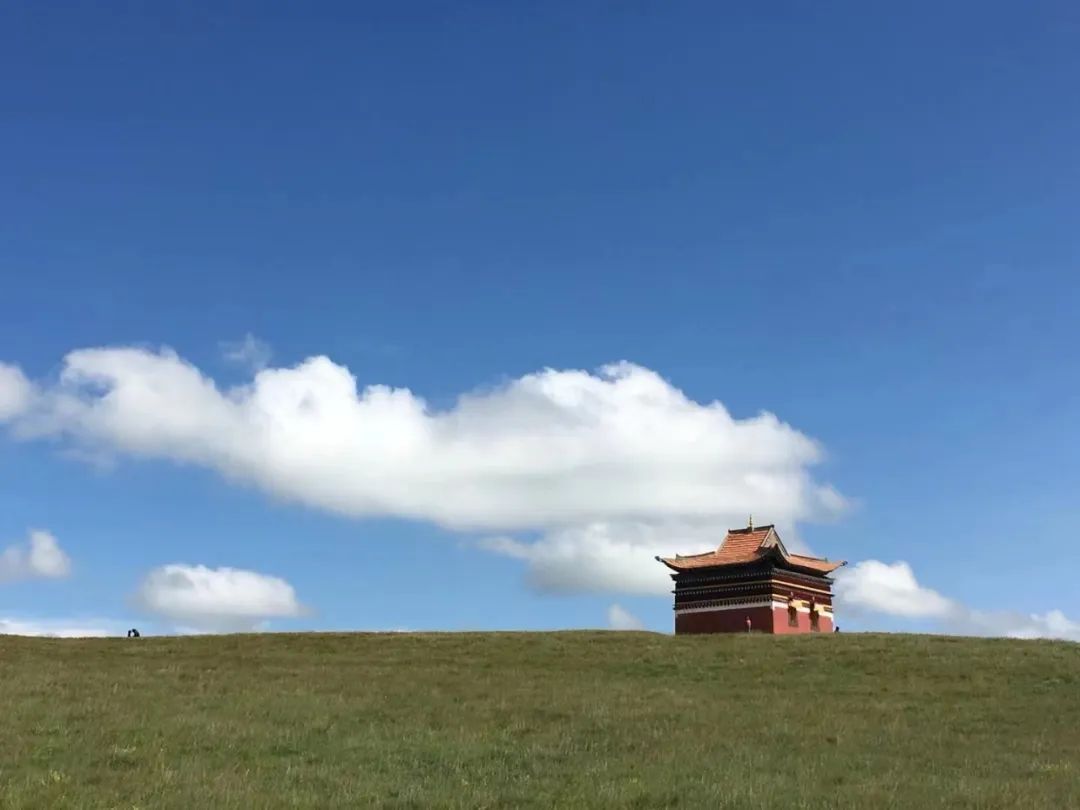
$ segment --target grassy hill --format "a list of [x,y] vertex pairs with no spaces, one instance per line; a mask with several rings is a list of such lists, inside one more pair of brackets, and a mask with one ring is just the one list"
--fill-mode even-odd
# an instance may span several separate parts
[[1080,644],[886,635],[670,637],[643,633],[574,632],[538,634],[320,634],[84,640],[0,638],[0,807],[235,808],[290,807],[616,807],[745,808],[1080,807]]

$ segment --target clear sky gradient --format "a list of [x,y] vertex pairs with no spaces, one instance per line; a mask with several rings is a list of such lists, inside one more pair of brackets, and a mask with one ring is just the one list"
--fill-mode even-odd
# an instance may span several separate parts
[[[1080,11],[1074,3],[784,3],[742,8],[720,3],[10,3],[0,8],[0,359],[43,388],[54,385],[69,351],[103,346],[169,347],[223,387],[251,380],[251,370],[226,358],[224,345],[254,335],[270,347],[275,368],[323,354],[367,383],[406,387],[438,410],[543,368],[591,370],[622,359],[654,371],[699,404],[719,399],[738,420],[767,410],[822,445],[827,458],[810,473],[847,497],[850,508],[829,520],[799,520],[796,534],[819,555],[909,564],[919,584],[977,612],[1064,613],[1075,623],[1076,520],[1080,475],[1078,320],[1080,313]],[[607,626],[615,602],[650,629],[671,630],[670,596],[612,592],[553,593],[529,584],[525,562],[475,546],[482,533],[391,515],[355,519],[287,498],[198,464],[93,452],[61,435],[35,439],[0,428],[0,548],[26,545],[31,528],[50,531],[72,563],[67,576],[12,576],[0,585],[0,622],[176,630],[135,595],[150,570],[171,563],[243,569],[287,580],[305,610],[266,625],[278,629],[518,629]],[[950,629],[907,610],[839,614],[842,628]]]

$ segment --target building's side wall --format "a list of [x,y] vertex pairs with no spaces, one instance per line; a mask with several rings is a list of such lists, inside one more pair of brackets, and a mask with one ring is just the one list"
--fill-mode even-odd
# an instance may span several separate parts
[[675,614],[675,634],[716,633],[746,632],[746,618],[750,618],[752,631],[770,633],[774,632],[774,611],[770,606],[748,607],[695,611]]
[[834,627],[832,615],[823,611],[819,612],[817,630],[813,628],[809,611],[804,607],[795,611],[795,627],[791,623],[791,615],[787,607],[775,602],[770,606],[739,607],[709,610],[699,610],[677,613],[675,617],[675,630],[677,634],[746,632],[746,618],[751,618],[751,631],[775,634],[803,634],[815,632],[832,633]]
[[796,610],[795,615],[796,626],[791,626],[791,614],[786,606],[778,606],[774,602],[772,624],[774,634],[796,634],[816,632],[825,632],[831,633],[833,629],[833,622],[831,614],[819,611],[818,627],[816,631],[812,628],[809,610],[805,609]]

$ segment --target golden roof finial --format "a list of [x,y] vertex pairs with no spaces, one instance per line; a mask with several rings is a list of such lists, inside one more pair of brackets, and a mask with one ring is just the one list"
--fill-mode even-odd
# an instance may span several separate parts
[[749,517],[748,524],[748,528],[753,531],[753,526],[752,513]]

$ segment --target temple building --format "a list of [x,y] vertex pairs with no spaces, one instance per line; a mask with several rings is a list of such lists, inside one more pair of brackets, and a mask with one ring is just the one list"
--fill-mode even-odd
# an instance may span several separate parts
[[821,632],[832,632],[834,628],[831,573],[846,563],[788,553],[773,525],[754,527],[751,521],[747,528],[730,530],[716,551],[700,554],[656,559],[672,570],[676,634],[693,633],[760,632],[777,634]]

